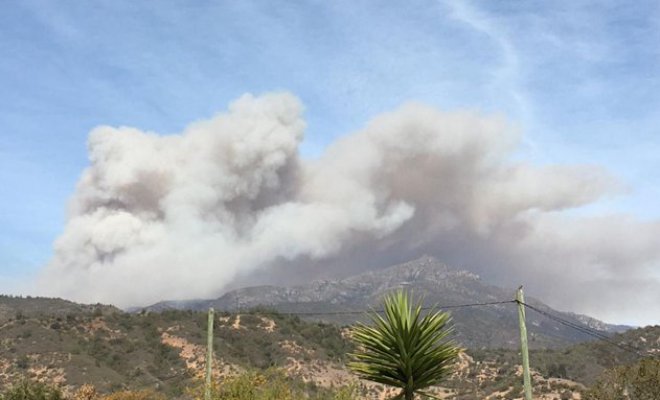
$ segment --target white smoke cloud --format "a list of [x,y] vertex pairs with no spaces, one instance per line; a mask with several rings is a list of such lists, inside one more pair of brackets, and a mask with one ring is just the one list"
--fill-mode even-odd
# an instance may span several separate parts
[[[427,253],[477,271],[501,283],[527,282],[540,296],[557,305],[616,319],[624,312],[608,296],[613,291],[621,295],[635,293],[657,303],[660,285],[650,279],[660,262],[659,222],[645,223],[620,215],[598,218],[571,217],[563,211],[586,205],[619,190],[620,186],[601,169],[593,166],[537,166],[510,161],[519,141],[519,133],[501,119],[464,112],[442,112],[420,104],[410,104],[374,119],[362,130],[338,140],[317,160],[302,160],[297,152],[305,129],[301,103],[291,94],[269,94],[257,98],[247,94],[230,105],[228,112],[189,126],[179,135],[161,136],[131,128],[98,127],[89,137],[90,166],[83,174],[73,199],[67,227],[55,245],[55,255],[42,276],[42,291],[86,302],[110,302],[122,306],[152,303],[163,299],[216,297],[237,279],[270,272],[292,273],[308,260],[310,269],[349,264],[355,255],[354,269]],[[585,284],[591,289],[588,297],[584,295]],[[611,315],[602,309],[610,305]]]

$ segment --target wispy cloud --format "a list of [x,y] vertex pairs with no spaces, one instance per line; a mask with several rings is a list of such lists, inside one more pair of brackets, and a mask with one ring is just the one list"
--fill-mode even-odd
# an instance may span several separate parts
[[489,42],[497,48],[499,55],[499,60],[490,65],[486,65],[483,67],[492,71],[493,79],[488,89],[494,96],[506,96],[504,103],[512,101],[517,112],[516,117],[528,122],[532,119],[529,101],[526,96],[520,80],[524,72],[518,52],[513,41],[509,40],[509,35],[498,23],[483,12],[473,6],[467,1],[447,1],[446,3],[450,8],[452,17],[466,24],[484,37]]

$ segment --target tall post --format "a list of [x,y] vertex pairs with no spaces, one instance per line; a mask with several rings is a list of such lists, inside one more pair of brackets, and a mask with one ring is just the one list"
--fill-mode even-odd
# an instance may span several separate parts
[[205,388],[205,400],[211,400],[212,367],[213,357],[213,336],[214,314],[214,309],[209,307],[208,316],[207,339],[207,350],[206,365]]
[[520,330],[521,347],[523,370],[524,390],[525,400],[532,400],[532,395],[531,380],[529,366],[528,344],[527,339],[527,333],[525,319],[525,317],[523,286],[520,286],[517,291],[516,297],[516,301],[518,305],[518,310]]

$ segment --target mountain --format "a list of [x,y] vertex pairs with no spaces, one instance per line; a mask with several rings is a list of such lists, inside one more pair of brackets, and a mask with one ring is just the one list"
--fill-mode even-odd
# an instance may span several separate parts
[[[145,309],[151,311],[174,309],[205,310],[211,307],[220,310],[234,311],[259,307],[264,307],[284,313],[301,313],[303,318],[311,320],[321,320],[347,326],[364,317],[355,310],[365,310],[378,306],[384,294],[399,288],[410,288],[415,294],[423,297],[425,306],[450,306],[513,300],[515,291],[486,284],[475,274],[462,270],[453,269],[432,257],[425,256],[416,260],[340,280],[315,281],[309,284],[290,287],[267,286],[249,287],[229,292],[219,298],[211,300],[169,301],[158,303]],[[519,342],[519,332],[517,308],[515,303],[456,308],[449,308],[452,314],[457,340],[467,348],[516,348]],[[558,347],[593,339],[593,337],[529,310],[526,316],[531,348]],[[627,327],[607,324],[587,316],[556,311],[533,298],[526,298],[527,303],[578,325],[609,334],[624,331]]]

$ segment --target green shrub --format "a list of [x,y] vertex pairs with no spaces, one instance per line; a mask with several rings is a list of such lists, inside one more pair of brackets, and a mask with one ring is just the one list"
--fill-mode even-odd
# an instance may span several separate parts
[[29,366],[30,361],[27,355],[23,355],[17,359],[15,363],[16,367],[23,370],[27,370]]
[[137,391],[127,390],[116,392],[103,396],[101,400],[166,400],[166,398],[163,394],[150,390],[139,390]]
[[0,396],[0,400],[63,400],[63,394],[58,388],[41,383],[27,380],[24,380],[19,383],[5,390]]
[[655,400],[660,399],[660,360],[648,358],[632,365],[619,367],[606,371],[586,394],[584,398],[588,400],[620,400],[624,399],[645,400]]
[[[288,376],[280,369],[271,368],[263,371],[249,371],[236,376],[225,378],[221,381],[215,383],[212,389],[212,400],[219,400],[346,400],[355,399],[353,387],[342,387],[335,391],[318,387],[312,384]],[[203,399],[204,395],[203,385],[199,385],[189,393],[190,397],[199,400]]]

